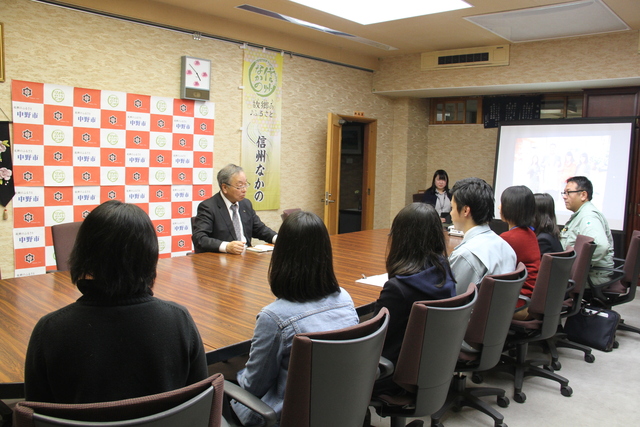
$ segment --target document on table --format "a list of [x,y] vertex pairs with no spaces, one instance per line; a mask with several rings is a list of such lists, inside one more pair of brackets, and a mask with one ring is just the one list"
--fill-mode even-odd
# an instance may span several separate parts
[[388,280],[388,273],[378,275],[370,276],[365,277],[364,274],[362,279],[359,279],[355,281],[358,283],[362,283],[376,286],[383,287],[384,285]]
[[252,247],[247,247],[246,250],[254,252],[264,252],[273,251],[274,249],[274,245],[264,244],[258,244],[260,245],[250,246]]

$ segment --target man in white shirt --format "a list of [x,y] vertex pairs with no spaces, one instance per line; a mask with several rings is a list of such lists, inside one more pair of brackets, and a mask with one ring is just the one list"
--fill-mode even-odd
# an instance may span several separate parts
[[456,247],[450,256],[449,260],[454,277],[457,283],[456,289],[458,294],[465,292],[470,283],[480,284],[485,275],[505,274],[514,271],[516,267],[516,254],[509,244],[490,229],[489,222],[493,219],[494,211],[494,198],[492,189],[484,180],[477,178],[467,178],[456,182],[452,189],[451,214],[453,224],[456,229],[464,232],[464,237],[462,243]]
[[274,243],[278,234],[263,223],[254,210],[250,201],[245,199],[246,189],[249,185],[246,180],[246,176],[242,168],[230,163],[219,171],[217,177],[220,191],[210,198],[201,202],[198,207],[197,214],[193,225],[192,236],[195,252],[224,252],[234,254],[242,254],[247,246],[251,246],[251,239],[255,237],[270,243]]

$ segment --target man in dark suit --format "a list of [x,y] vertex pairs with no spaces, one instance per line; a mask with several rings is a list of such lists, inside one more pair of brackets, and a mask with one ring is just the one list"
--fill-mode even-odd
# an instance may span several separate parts
[[[277,234],[262,222],[254,210],[250,201],[245,199],[246,189],[249,185],[246,180],[246,176],[242,168],[233,164],[229,164],[219,171],[217,178],[220,190],[217,194],[199,204],[192,232],[192,239],[196,253],[207,252],[224,252],[234,254],[242,254],[247,246],[251,245],[251,238],[257,238],[270,243],[275,243]],[[233,217],[237,215],[237,219]]]

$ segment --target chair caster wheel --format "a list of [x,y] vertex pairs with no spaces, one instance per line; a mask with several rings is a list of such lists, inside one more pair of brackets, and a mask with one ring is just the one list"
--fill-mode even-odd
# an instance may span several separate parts
[[558,361],[552,361],[551,366],[554,370],[560,370],[562,366],[560,362]]
[[479,384],[483,382],[483,376],[479,374],[475,373],[474,373],[471,378],[472,382],[476,384]]
[[584,359],[587,363],[593,363],[595,360],[595,356],[592,354],[585,354]]
[[619,347],[619,343],[617,340],[613,342],[613,348],[617,348]]
[[445,426],[441,423],[439,422],[437,423],[433,423],[432,421],[431,427],[443,427]]
[[562,386],[561,389],[561,394],[566,397],[568,397],[572,395],[573,391],[571,387],[567,385],[568,386]]
[[497,398],[497,402],[498,406],[504,408],[508,407],[510,403],[509,399],[505,396],[498,396]]
[[518,403],[524,403],[526,400],[526,394],[522,392],[516,392],[518,393],[514,393],[514,401],[516,401]]

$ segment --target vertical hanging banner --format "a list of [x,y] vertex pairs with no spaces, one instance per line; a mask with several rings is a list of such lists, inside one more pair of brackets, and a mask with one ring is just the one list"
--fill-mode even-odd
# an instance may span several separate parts
[[214,103],[12,80],[12,93],[14,129],[13,173],[16,189],[14,200],[15,277],[42,273],[57,267],[52,242],[51,226],[58,224],[81,221],[100,203],[113,199],[135,204],[149,214],[158,236],[160,258],[183,255],[191,251],[191,216],[195,215],[198,203],[212,195],[213,173]]
[[241,164],[251,185],[247,190],[247,195],[256,210],[271,210],[280,208],[280,158],[281,136],[281,116],[283,56],[279,53],[247,47],[244,53],[243,80],[243,123]]
[[15,194],[14,183],[12,178],[13,170],[11,152],[10,136],[9,127],[9,122],[0,122],[0,205],[5,206],[9,203]]

